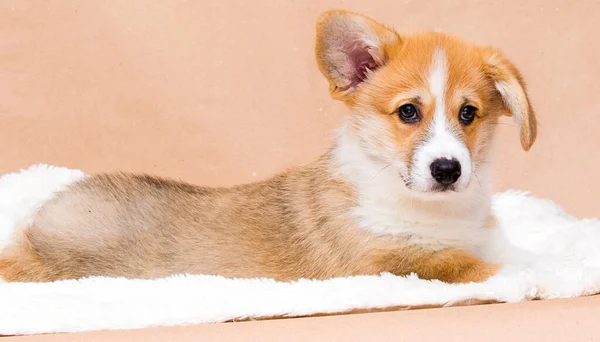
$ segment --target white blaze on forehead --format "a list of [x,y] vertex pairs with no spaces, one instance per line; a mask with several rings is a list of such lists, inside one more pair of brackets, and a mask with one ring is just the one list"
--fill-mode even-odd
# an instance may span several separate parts
[[[451,143],[452,139],[456,140],[446,117],[445,101],[447,78],[448,78],[447,57],[443,50],[437,48],[433,55],[430,71],[429,80],[428,78],[430,91],[435,101],[435,107],[432,125],[429,130],[432,141],[439,141],[440,144]],[[436,158],[444,157],[449,159],[453,158],[447,148],[441,147],[436,149],[439,154]]]
[[[428,79],[430,91],[434,98],[436,103],[434,121],[438,121],[437,124],[445,124],[445,118],[444,114],[445,110],[445,101],[446,85],[448,73],[447,66],[447,59],[444,50],[436,49],[433,55],[433,58],[430,70],[430,74]],[[443,117],[444,120],[439,120]]]
[[429,90],[435,102],[433,119],[428,130],[428,138],[423,145],[419,146],[416,151],[414,157],[414,168],[412,177],[413,183],[416,189],[426,190],[432,186],[435,182],[431,175],[430,169],[430,165],[434,160],[439,158],[456,159],[460,162],[462,170],[462,175],[456,185],[459,190],[469,184],[471,169],[471,161],[468,150],[463,142],[453,130],[451,125],[447,117],[445,99],[447,94],[448,66],[447,57],[444,51],[440,49],[436,49],[433,55],[429,70],[428,81]]

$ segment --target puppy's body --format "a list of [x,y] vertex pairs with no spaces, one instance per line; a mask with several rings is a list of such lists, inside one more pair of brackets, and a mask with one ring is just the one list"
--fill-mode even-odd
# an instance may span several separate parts
[[[453,281],[485,279],[490,274],[462,273],[460,263],[480,263],[471,254],[457,249],[440,251],[441,244],[433,241],[427,245],[415,244],[409,228],[402,235],[374,234],[359,227],[352,208],[357,208],[355,187],[332,169],[331,154],[327,154],[313,164],[288,171],[266,181],[227,189],[212,189],[141,175],[111,174],[93,176],[75,184],[45,205],[34,219],[35,224],[26,230],[12,249],[4,251],[0,263],[3,277],[9,281],[47,281],[96,275],[153,278],[177,274],[216,274],[231,277],[266,277],[284,280],[303,278],[325,279],[330,277],[387,272],[402,274],[417,272],[423,277]],[[432,218],[421,218],[431,220],[431,228],[442,223]],[[474,233],[482,226],[479,222],[472,222]],[[416,208],[424,203],[414,203]],[[457,237],[456,242],[465,243]]]
[[442,34],[432,33],[405,38],[365,17],[340,11],[323,15],[318,24],[317,57],[321,70],[330,82],[332,96],[347,103],[353,112],[339,133],[334,147],[311,165],[294,168],[262,182],[229,188],[211,189],[140,175],[113,174],[92,176],[68,187],[40,209],[30,226],[17,233],[13,244],[0,252],[0,276],[9,281],[47,281],[96,275],[153,278],[183,273],[223,275],[229,277],[266,277],[284,280],[333,277],[386,272],[402,275],[416,272],[420,277],[455,282],[483,281],[500,268],[476,258],[487,238],[486,222],[490,213],[488,162],[490,143],[499,115],[514,115],[520,125],[522,146],[528,150],[535,138],[535,120],[519,73],[506,59],[491,49],[476,47]]

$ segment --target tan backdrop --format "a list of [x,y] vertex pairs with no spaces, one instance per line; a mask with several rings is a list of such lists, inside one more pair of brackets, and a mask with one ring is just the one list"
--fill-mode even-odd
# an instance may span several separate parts
[[327,96],[327,86],[317,70],[313,55],[314,26],[317,15],[325,9],[342,8],[363,12],[403,30],[439,29],[502,48],[524,72],[541,125],[539,139],[530,153],[521,152],[515,127],[509,120],[501,126],[495,163],[497,189],[515,188],[532,190],[535,194],[557,200],[571,212],[581,216],[600,215],[595,198],[600,189],[600,178],[597,174],[599,137],[600,51],[598,44],[600,5],[597,1],[516,0],[512,1],[320,0],[297,1],[267,0],[256,1],[234,0],[171,1],[152,0],[104,1],[36,1],[8,0],[0,2],[0,173],[15,171],[35,163],[50,163],[93,172],[116,170],[143,171],[210,185],[227,185],[264,178],[284,167],[311,160],[325,149],[332,130],[347,110]]

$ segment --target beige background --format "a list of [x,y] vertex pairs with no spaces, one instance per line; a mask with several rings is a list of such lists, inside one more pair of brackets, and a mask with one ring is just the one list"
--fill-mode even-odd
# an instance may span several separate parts
[[[497,189],[520,188],[557,201],[579,216],[600,216],[595,196],[600,190],[600,178],[597,174],[600,113],[600,48],[598,44],[600,5],[598,1],[517,0],[505,1],[463,0],[446,1],[388,0],[220,0],[178,1],[144,0],[82,1],[0,0],[0,174],[41,162],[80,168],[88,172],[116,170],[142,171],[180,178],[199,184],[228,185],[265,178],[282,168],[314,159],[325,149],[333,129],[347,110],[327,96],[327,87],[315,65],[313,54],[315,18],[324,9],[341,8],[362,12],[402,30],[438,29],[502,48],[523,71],[541,124],[538,141],[529,154],[520,150],[516,129],[510,121],[500,127],[495,165]],[[262,331],[304,332],[316,328],[321,337],[337,332],[356,337],[363,326],[376,337],[398,335],[407,330],[420,336],[435,334],[434,325],[454,332],[459,327],[476,339],[489,330],[492,336],[542,335],[564,341],[570,332],[584,333],[578,340],[589,340],[594,322],[585,317],[598,317],[600,310],[593,305],[599,298],[584,298],[580,300],[471,308],[451,314],[447,309],[300,320],[248,323],[202,327],[196,329],[214,329],[215,336],[237,331],[241,336]],[[196,330],[184,328],[129,336],[195,335]],[[493,320],[511,325],[490,327],[480,322],[487,314]],[[518,314],[533,311],[539,316]],[[408,323],[395,326],[396,320]]]
[[402,30],[439,29],[503,49],[524,72],[541,125],[539,139],[530,153],[521,152],[514,123],[506,119],[497,142],[496,189],[515,188],[531,190],[538,195],[555,199],[576,215],[600,215],[593,196],[600,191],[600,178],[596,175],[598,135],[600,55],[598,43],[600,4],[595,1],[515,1],[319,0],[296,1],[272,0],[251,1],[239,0],[165,1],[155,0],[100,1],[4,1],[0,2],[0,157],[0,173],[14,171],[34,163],[51,163],[94,172],[122,169],[178,177],[198,184],[227,185],[265,178],[284,167],[312,160],[324,151],[346,108],[328,97],[327,87],[316,67],[313,54],[315,17],[324,9],[341,8],[363,12]]

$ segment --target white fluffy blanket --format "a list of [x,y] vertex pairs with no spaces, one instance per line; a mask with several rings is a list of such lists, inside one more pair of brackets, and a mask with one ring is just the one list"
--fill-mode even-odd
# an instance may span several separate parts
[[[600,293],[600,223],[597,219],[576,220],[551,201],[533,198],[524,193],[512,191],[494,195],[493,210],[499,220],[485,258],[490,261],[507,263],[502,271],[484,283],[451,285],[436,281],[422,280],[415,276],[399,277],[388,274],[316,281],[303,280],[289,283],[282,283],[267,279],[227,279],[215,276],[184,275],[155,280],[133,280],[104,278],[100,277],[51,283],[0,283],[0,335],[136,328],[216,322],[252,318],[285,317],[348,312],[359,309],[377,309],[389,307],[413,307],[454,305],[475,300],[507,302],[590,295]],[[56,192],[68,184],[85,176],[81,171],[40,165],[0,178],[0,250],[11,242],[15,228],[30,220],[33,212]]]

